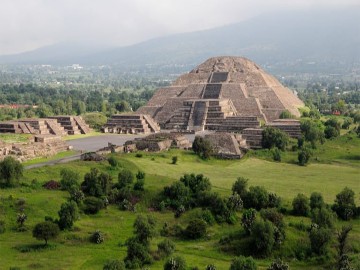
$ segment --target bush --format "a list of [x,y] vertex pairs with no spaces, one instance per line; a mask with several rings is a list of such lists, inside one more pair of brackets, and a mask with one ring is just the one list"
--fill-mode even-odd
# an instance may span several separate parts
[[206,270],[216,270],[217,269],[215,265],[211,264],[209,265],[207,265],[205,269]]
[[250,235],[252,230],[253,225],[256,219],[256,210],[251,208],[246,210],[242,213],[241,223],[245,231],[248,235]]
[[315,224],[313,224],[311,229],[309,233],[310,242],[311,246],[311,251],[316,254],[319,255],[325,255],[327,252],[327,247],[328,245],[331,241],[331,230],[329,229],[320,227]]
[[161,256],[166,256],[166,257],[171,255],[175,250],[175,245],[171,240],[167,239],[165,239],[157,245],[158,247],[158,252],[160,255]]
[[44,240],[46,245],[48,244],[48,240],[53,239],[57,237],[59,233],[59,229],[58,225],[52,222],[47,221],[36,224],[35,226],[32,233],[34,238],[38,239],[39,240]]
[[213,153],[214,152],[213,147],[209,140],[206,139],[198,136],[196,136],[193,143],[192,147],[193,151],[203,159],[209,159]]
[[190,239],[197,239],[201,238],[205,236],[207,232],[207,226],[205,221],[197,218],[198,219],[191,220],[186,228],[184,232],[185,236]]
[[234,184],[233,184],[232,188],[232,192],[240,195],[242,199],[244,198],[247,192],[247,187],[248,179],[247,179],[243,177],[238,177]]
[[234,258],[230,266],[229,270],[257,270],[257,266],[255,261],[252,257],[248,257],[240,256],[235,258]]
[[254,249],[254,254],[260,255],[270,255],[273,249],[275,242],[275,232],[274,227],[272,223],[268,221],[257,221],[253,224],[251,234],[252,242],[252,246]]
[[166,261],[164,265],[164,270],[186,270],[186,261],[182,257],[178,256],[177,257],[171,258]]
[[263,136],[262,140],[262,144],[263,148],[265,148],[272,149],[270,148],[276,147],[279,149],[284,151],[288,143],[289,139],[288,135],[282,131],[276,128],[271,127],[267,127],[263,130],[262,134]]
[[235,193],[229,197],[227,202],[227,206],[230,211],[240,211],[243,207],[243,202],[239,194]]
[[113,156],[110,156],[107,161],[108,161],[108,162],[112,168],[114,168],[118,167],[118,163],[117,159]]
[[104,236],[102,232],[98,230],[97,230],[91,235],[90,240],[91,242],[96,244],[100,244],[104,242]]
[[95,214],[99,212],[104,206],[104,203],[102,199],[94,197],[86,197],[84,201],[84,206],[83,210],[85,214]]
[[311,210],[313,210],[317,208],[319,209],[321,208],[325,205],[324,200],[322,194],[317,192],[313,192],[310,197],[310,206]]
[[334,224],[336,219],[336,215],[330,210],[324,207],[320,208],[317,208],[313,210],[311,214],[311,218],[312,222],[318,225],[319,227],[332,228],[334,227]]
[[4,228],[6,228],[5,225],[5,221],[1,220],[0,221],[0,234],[4,233],[6,229]]
[[126,169],[123,169],[123,170],[119,172],[118,177],[119,188],[123,188],[127,186],[132,184],[134,177],[131,171]]
[[129,238],[126,242],[127,248],[127,255],[125,259],[124,260],[127,268],[133,269],[134,268],[141,268],[143,265],[152,263],[152,258],[149,252],[149,250],[148,246],[143,244],[144,243],[139,242],[137,238],[131,237],[133,238]]
[[244,207],[247,208],[254,208],[257,210],[259,210],[268,206],[269,199],[269,195],[265,188],[260,186],[257,186],[253,187],[253,186],[249,188],[249,192],[247,192],[243,200],[244,202]]
[[75,201],[79,206],[85,198],[85,195],[84,194],[80,189],[76,188],[72,188],[70,192],[70,200],[71,200]]
[[125,266],[124,262],[119,260],[112,260],[108,261],[104,264],[103,269],[104,270],[124,270],[126,269]]
[[81,187],[84,193],[89,195],[92,196],[99,197],[108,195],[111,189],[112,185],[112,178],[109,174],[105,173],[100,173],[100,171],[96,168],[91,168],[90,172],[85,174],[84,179],[83,183],[82,181]]
[[78,208],[76,203],[72,201],[70,201],[62,204],[60,209],[58,213],[59,217],[59,219],[58,224],[61,230],[67,229],[71,229],[73,225],[73,224],[78,217]]
[[202,211],[199,218],[200,218],[205,221],[208,225],[212,225],[216,223],[215,219],[210,210],[207,209]]
[[177,164],[178,158],[177,156],[173,156],[172,159],[172,164],[175,164],[173,165]]
[[145,178],[145,173],[141,171],[138,171],[136,175],[136,181],[134,185],[134,190],[142,191],[144,190]]
[[180,205],[187,206],[190,204],[191,196],[190,198],[190,193],[191,191],[189,187],[185,186],[185,184],[184,183],[180,181],[176,181],[170,186],[165,187],[163,193],[169,200],[169,203],[172,208],[177,209]]
[[281,151],[276,147],[272,149],[273,160],[276,161],[281,162]]
[[279,116],[279,119],[291,119],[295,118],[295,116],[291,114],[292,113],[287,110],[284,111],[282,111]]
[[8,156],[9,157],[5,157],[1,162],[0,160],[0,188],[7,187],[15,187],[18,185],[19,181],[23,174],[23,165],[12,157]]
[[308,216],[310,211],[309,200],[304,194],[299,194],[293,199],[292,203],[293,209],[293,214],[297,215],[298,216]]
[[78,172],[69,169],[63,168],[60,173],[61,179],[60,181],[61,187],[64,190],[71,191],[74,187],[78,189],[79,185],[80,176]]
[[312,155],[312,151],[311,153],[310,149],[304,147],[304,148],[301,149],[298,153],[298,161],[299,165],[304,166],[308,163]]
[[349,220],[355,216],[356,215],[355,194],[353,190],[347,187],[345,187],[341,192],[336,195],[335,203],[332,208],[342,220]]
[[340,130],[339,130],[332,126],[326,126],[324,131],[325,137],[325,138],[329,139],[338,137],[339,135],[340,137]]
[[280,259],[276,259],[278,260],[273,261],[269,267],[268,266],[267,270],[288,270],[289,268],[288,264],[287,264]]

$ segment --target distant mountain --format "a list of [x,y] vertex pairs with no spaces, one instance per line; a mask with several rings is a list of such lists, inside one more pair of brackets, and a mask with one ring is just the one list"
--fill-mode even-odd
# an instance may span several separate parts
[[129,68],[134,68],[147,65],[157,66],[174,65],[195,65],[212,56],[229,55],[244,56],[258,63],[268,69],[280,70],[301,71],[341,72],[345,69],[351,69],[355,65],[360,66],[360,6],[345,9],[309,10],[274,13],[261,16],[246,21],[209,30],[173,35],[154,39],[134,45],[95,52],[91,50],[64,50],[59,46],[49,47],[15,56],[0,57],[0,62],[25,63],[50,63],[59,64],[63,63],[100,64],[111,64]]

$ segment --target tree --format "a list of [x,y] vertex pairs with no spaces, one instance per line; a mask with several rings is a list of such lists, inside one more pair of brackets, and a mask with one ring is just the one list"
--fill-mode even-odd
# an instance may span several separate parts
[[176,209],[180,206],[188,206],[190,202],[191,198],[190,197],[191,191],[189,187],[185,186],[184,182],[179,181],[175,181],[171,186],[168,186],[164,187],[164,189],[163,194],[170,200],[169,202],[170,206]]
[[164,266],[164,270],[185,270],[186,268],[186,260],[179,256],[177,256],[173,258],[169,258],[165,263]]
[[323,128],[324,130],[323,124],[319,121],[312,120],[306,119],[307,120],[302,120],[301,123],[300,127],[306,141],[310,141],[312,145],[314,149],[317,141],[323,142],[324,134]]
[[186,187],[189,187],[193,195],[195,196],[201,193],[201,192],[208,191],[211,189],[211,184],[209,179],[202,174],[194,175],[196,174],[185,174],[180,178],[180,182],[183,182]]
[[54,239],[58,236],[59,232],[59,228],[57,224],[54,223],[49,221],[45,221],[37,224],[35,226],[32,233],[34,238],[35,238],[39,240],[44,240],[46,245],[48,244],[48,240],[53,239]]
[[23,175],[23,165],[12,157],[8,156],[9,157],[5,157],[3,161],[0,161],[0,187],[13,187],[17,186],[20,179]]
[[104,242],[104,237],[103,233],[99,230],[97,230],[91,235],[90,240],[92,242],[98,244],[100,244]]
[[142,190],[144,190],[145,176],[145,172],[139,171],[138,172],[136,175],[136,181],[134,185],[134,190],[144,191]]
[[140,268],[144,265],[146,264],[150,264],[152,262],[152,258],[149,251],[149,247],[140,242],[139,241],[136,237],[132,237],[128,239],[127,239],[126,243],[127,249],[127,255],[125,259],[124,260],[127,268],[133,269],[134,268]]
[[309,200],[304,194],[300,194],[300,193],[292,200],[293,212],[294,214],[300,216],[308,216],[310,211]]
[[19,213],[17,216],[17,220],[16,220],[19,225],[20,228],[24,227],[24,224],[27,219],[27,215],[24,213]]
[[230,211],[240,211],[243,207],[243,202],[239,194],[235,193],[229,197],[227,202],[227,206]]
[[257,270],[257,266],[255,261],[252,257],[248,257],[240,256],[235,258],[234,258],[230,266],[229,270]]
[[78,217],[78,209],[77,205],[74,201],[70,201],[62,204],[60,209],[58,213],[59,217],[59,219],[58,224],[61,230],[67,229],[71,229],[73,225],[73,224]]
[[335,203],[332,208],[342,220],[349,220],[355,216],[356,211],[355,198],[355,194],[353,190],[347,187],[345,187],[341,192],[336,195]]
[[284,151],[288,143],[289,139],[288,135],[282,131],[276,128],[271,127],[267,127],[263,130],[262,134],[263,136],[262,140],[262,144],[263,148],[267,148],[270,149],[274,147],[276,147]]
[[70,169],[65,168],[60,171],[61,181],[60,179],[61,188],[68,191],[71,191],[74,187],[77,188],[79,187],[79,183],[80,177],[79,173]]
[[126,169],[123,169],[123,170],[119,172],[118,177],[119,188],[123,188],[127,186],[132,184],[134,178],[133,174],[130,170]]
[[339,136],[340,136],[340,130],[339,130],[332,126],[326,126],[324,131],[325,137],[325,138],[330,139],[335,138]]
[[156,223],[154,218],[150,216],[146,216],[138,215],[134,223],[134,232],[136,236],[136,239],[141,243],[145,245],[149,244],[151,239],[155,236],[156,232],[155,227]]
[[78,206],[79,205],[80,205],[85,198],[85,196],[83,192],[78,188],[72,188],[69,193],[70,193],[70,200],[72,200],[76,202]]

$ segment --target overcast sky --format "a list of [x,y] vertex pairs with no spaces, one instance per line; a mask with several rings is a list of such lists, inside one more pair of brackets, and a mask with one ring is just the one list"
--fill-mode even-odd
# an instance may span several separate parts
[[181,32],[188,32],[205,29],[241,21],[266,12],[281,10],[320,7],[342,7],[352,5],[360,5],[359,0],[0,0],[0,55],[22,52],[51,44],[70,41],[106,44],[111,46],[128,45],[156,37]]

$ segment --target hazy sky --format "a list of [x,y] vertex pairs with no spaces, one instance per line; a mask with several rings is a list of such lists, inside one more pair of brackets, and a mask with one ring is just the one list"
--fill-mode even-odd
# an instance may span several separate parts
[[45,45],[68,41],[87,42],[111,45],[128,45],[155,37],[164,35],[205,29],[241,21],[265,12],[287,9],[309,8],[316,7],[342,7],[352,5],[359,5],[359,0],[0,0],[0,55],[20,52],[40,47]]

